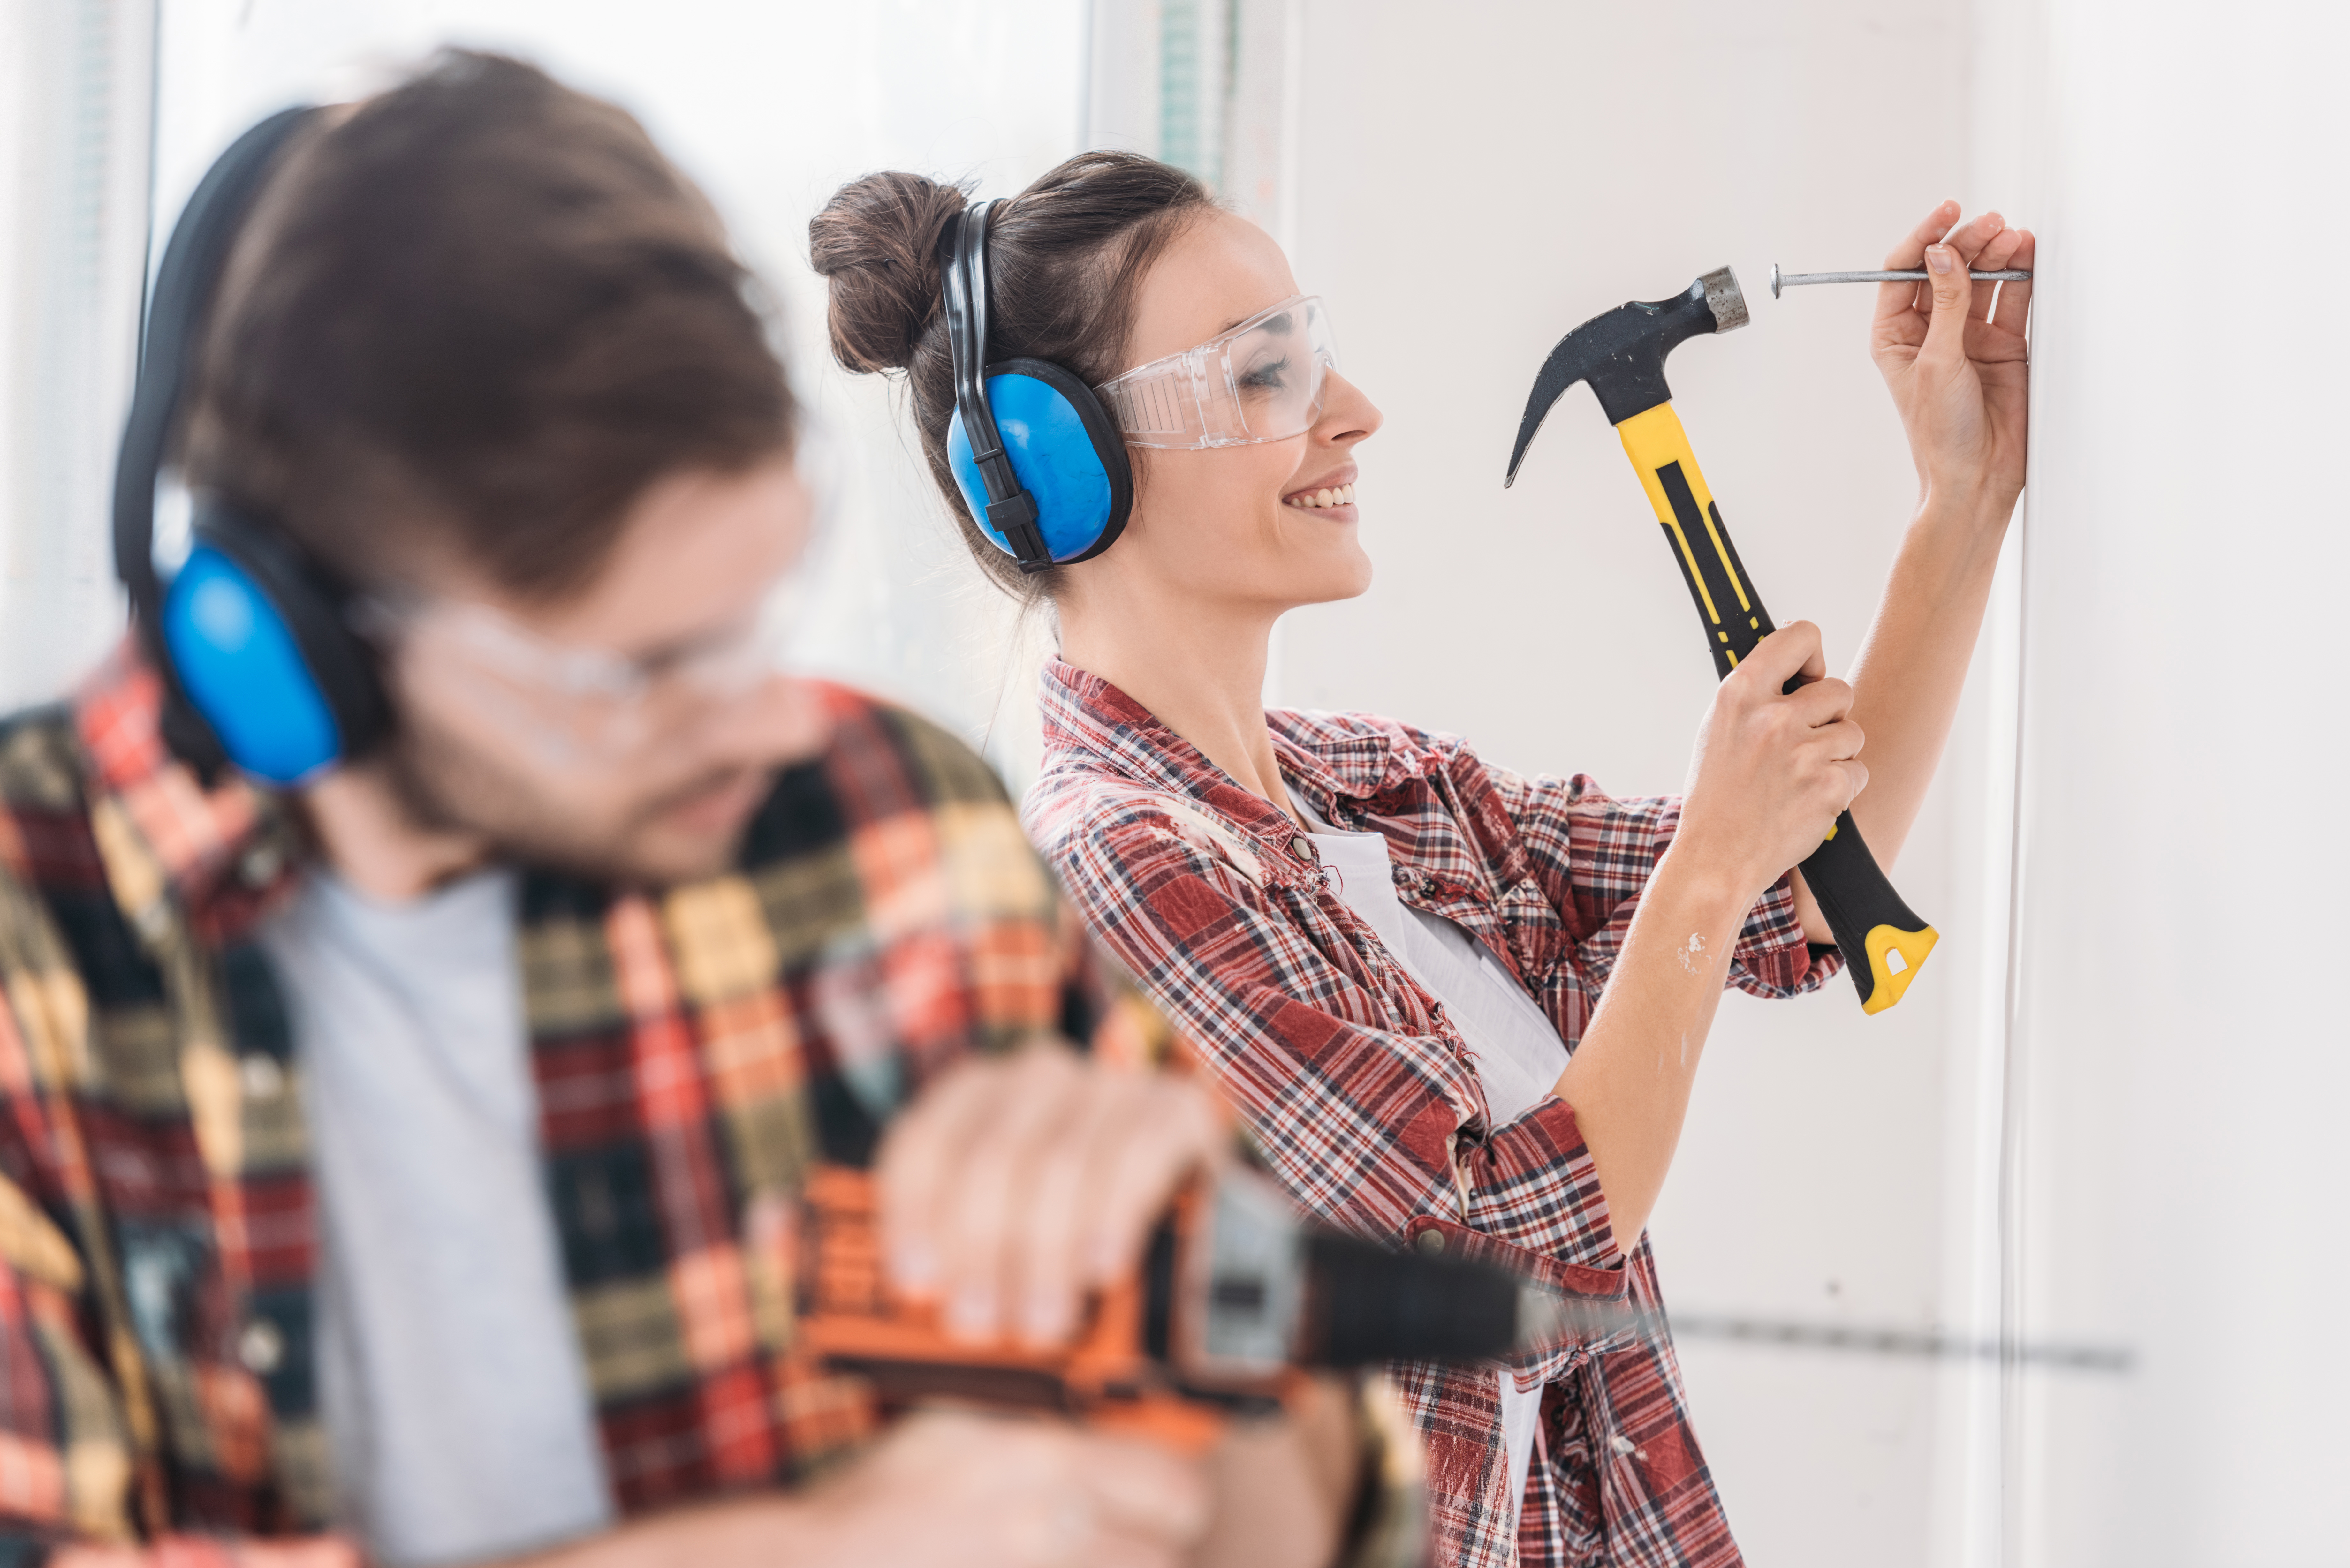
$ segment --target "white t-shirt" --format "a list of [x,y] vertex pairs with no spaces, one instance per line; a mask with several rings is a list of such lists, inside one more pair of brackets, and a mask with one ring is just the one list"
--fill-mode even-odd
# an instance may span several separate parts
[[496,870],[470,877],[408,904],[381,904],[321,869],[259,934],[289,1006],[310,1126],[323,1242],[318,1284],[320,1403],[343,1506],[371,1562],[400,1568],[473,1562],[540,1548],[608,1526],[614,1514],[543,1172],[515,939],[516,877]]
[[[1378,833],[1350,833],[1331,828],[1293,788],[1289,791],[1342,900],[1376,932],[1388,950],[1420,986],[1441,1002],[1471,1052],[1495,1128],[1513,1121],[1547,1097],[1568,1060],[1568,1052],[1552,1023],[1499,960],[1460,924],[1404,904],[1396,894],[1388,842]],[[1520,1394],[1512,1372],[1497,1374],[1502,1419],[1511,1469],[1513,1508],[1522,1503],[1538,1421],[1541,1389]]]

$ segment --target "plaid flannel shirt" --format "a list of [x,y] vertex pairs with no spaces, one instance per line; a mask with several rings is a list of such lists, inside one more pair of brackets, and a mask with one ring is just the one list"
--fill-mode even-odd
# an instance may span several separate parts
[[[526,874],[518,940],[548,1187],[611,1485],[624,1514],[732,1488],[796,1480],[861,1438],[874,1420],[866,1388],[794,1352],[794,1199],[813,1160],[863,1158],[889,1111],[951,1058],[1056,1030],[1118,1056],[1147,1056],[1166,1036],[1148,1007],[1108,987],[991,772],[963,745],[909,714],[826,688],[833,734],[826,753],[782,772],[732,875],[655,895]],[[294,1055],[280,994],[250,933],[301,866],[295,823],[276,801],[233,781],[207,793],[161,749],[154,675],[123,655],[75,703],[0,723],[0,1561],[48,1542],[316,1530],[336,1512],[311,1366],[316,1217]]]
[[[1492,1127],[1468,1050],[1445,1014],[1342,899],[1289,816],[1236,783],[1110,683],[1055,659],[1044,673],[1045,767],[1024,805],[1024,820],[1093,927],[1192,1041],[1294,1199],[1333,1222],[1393,1245],[1438,1245],[1504,1262],[1575,1295],[1659,1308],[1653,1258],[1644,1234],[1628,1258],[1621,1251],[1572,1108],[1552,1096],[1504,1127]],[[1384,835],[1402,901],[1460,923],[1505,962],[1574,1049],[1617,957],[1646,880],[1675,835],[1678,799],[1609,799],[1587,777],[1523,779],[1485,763],[1462,742],[1367,715],[1271,711],[1267,714],[1281,767],[1316,812],[1339,827]],[[1567,1339],[1513,1364],[1521,1388],[1544,1385],[1539,1441],[1515,1534],[1494,1376],[1471,1368],[1401,1366],[1392,1372],[1426,1439],[1430,1504],[1440,1562],[1476,1568],[1510,1563],[1712,1565],[1739,1561],[1719,1500],[1697,1446],[1669,1337],[1617,1334],[1596,1342]],[[1730,971],[1731,984],[1773,998],[1814,989],[1836,966],[1811,954],[1784,881],[1750,914]]]

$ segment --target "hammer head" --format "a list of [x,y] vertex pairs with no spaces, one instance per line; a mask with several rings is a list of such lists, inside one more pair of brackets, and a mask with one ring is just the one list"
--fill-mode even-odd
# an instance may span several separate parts
[[1505,486],[1513,483],[1527,449],[1553,404],[1575,383],[1588,380],[1611,424],[1618,424],[1670,399],[1663,373],[1665,358],[1675,347],[1692,337],[1731,330],[1748,324],[1748,312],[1733,272],[1727,266],[1702,275],[1679,295],[1653,302],[1631,302],[1596,317],[1575,328],[1558,342],[1543,366],[1526,406],[1505,478]]

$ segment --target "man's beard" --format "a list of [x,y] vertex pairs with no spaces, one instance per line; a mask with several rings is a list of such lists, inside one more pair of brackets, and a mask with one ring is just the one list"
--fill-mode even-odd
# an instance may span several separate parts
[[390,742],[383,755],[384,776],[409,817],[420,828],[485,839],[501,860],[611,883],[671,883],[717,874],[732,863],[740,833],[707,863],[668,863],[645,852],[649,826],[683,802],[744,778],[755,769],[721,768],[695,776],[633,805],[618,822],[603,827],[570,823],[525,784],[452,739],[439,740],[405,723]]

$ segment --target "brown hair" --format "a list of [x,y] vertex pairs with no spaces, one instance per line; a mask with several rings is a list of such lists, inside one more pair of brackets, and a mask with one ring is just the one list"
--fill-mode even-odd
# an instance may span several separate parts
[[[1099,385],[1120,371],[1140,280],[1170,237],[1214,201],[1203,186],[1182,170],[1135,154],[1097,150],[1068,159],[991,213],[988,236],[989,358],[1029,357],[1058,363],[1089,385]],[[946,436],[954,408],[951,357],[941,300],[940,240],[949,223],[968,202],[968,191],[916,173],[873,173],[842,187],[810,224],[812,265],[829,282],[829,338],[837,359],[852,372],[905,371],[921,443],[935,480],[977,562],[995,583],[1024,601],[1054,592],[1058,571],[1026,574],[976,525],[952,479],[946,457]]]
[[511,58],[449,50],[410,80],[291,145],[237,243],[206,333],[185,444],[190,483],[218,492],[275,522],[333,574],[360,585],[396,568],[401,543],[418,528],[434,529],[508,590],[545,599],[577,590],[601,570],[629,506],[653,481],[683,468],[736,472],[791,448],[792,395],[715,213],[628,114]]

